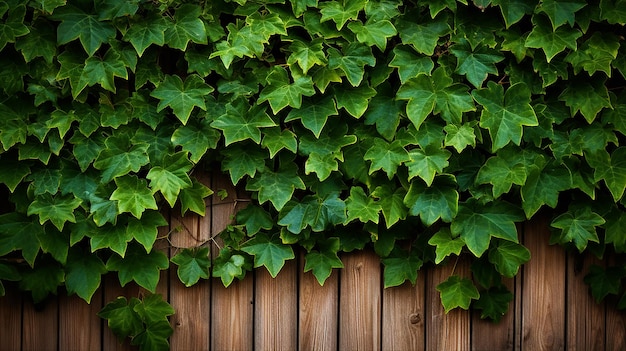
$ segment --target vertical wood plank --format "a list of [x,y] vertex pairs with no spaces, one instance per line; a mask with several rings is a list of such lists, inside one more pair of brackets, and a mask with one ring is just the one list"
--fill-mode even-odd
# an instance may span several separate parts
[[561,247],[554,245],[549,245],[549,219],[545,217],[540,217],[525,224],[524,245],[531,251],[531,259],[524,267],[523,286],[522,290],[523,296],[522,335],[522,350],[563,350],[565,346],[565,278],[566,264],[565,251]]
[[[480,319],[480,310],[472,311],[471,330],[472,350],[482,351],[493,350],[514,350],[515,320],[516,316],[515,311],[515,296],[514,300],[510,303],[508,312],[504,315],[498,323],[494,323],[492,320]],[[504,285],[514,294],[515,292],[515,284],[514,279],[509,279],[503,278]]]
[[298,331],[297,260],[291,260],[286,262],[279,274],[274,279],[265,268],[260,268],[255,271],[256,276],[255,283],[254,344],[255,349],[260,351],[281,350],[288,351],[297,349],[298,341]]
[[461,277],[469,277],[470,273],[469,261],[461,259],[455,265],[453,259],[445,265],[433,267],[429,273],[427,278],[428,286],[426,296],[426,301],[428,312],[426,323],[426,350],[470,350],[470,312],[462,309],[455,309],[446,314],[441,302],[439,293],[436,289],[437,285],[446,280],[452,275],[457,275]]
[[[617,304],[620,297],[610,295],[605,298],[606,312],[606,324],[605,345],[607,351],[620,350],[626,350],[626,312],[622,310],[617,310]],[[611,255],[606,260],[606,265],[609,267],[619,265],[623,265],[623,258],[616,255]]]
[[42,351],[57,350],[58,344],[58,334],[59,330],[58,319],[58,302],[56,296],[50,296],[41,307],[37,307],[29,300],[24,301],[22,336],[22,351]]
[[[224,287],[220,279],[211,279],[211,349],[215,351],[238,350],[253,350],[254,340],[253,330],[254,320],[254,277],[249,273],[243,281],[235,280],[228,288]],[[210,215],[212,219],[211,226],[211,236],[215,242],[220,243],[218,234],[230,224],[236,211],[245,206],[247,202],[239,203],[237,190],[231,183],[227,175],[216,172],[212,172],[211,189],[216,193],[224,189],[228,195],[224,200],[215,195],[211,197]],[[219,252],[218,247],[213,245],[212,254],[216,256]]]
[[352,253],[343,257],[344,267],[341,272],[340,283],[340,311],[339,350],[375,350],[380,348],[381,338],[380,334],[381,308],[381,271],[379,258],[371,251],[367,250]]
[[96,315],[102,308],[102,289],[98,289],[92,297],[90,305],[76,295],[68,296],[65,294],[59,295],[59,350],[98,350],[101,348],[102,336],[101,330],[103,325],[102,320]]
[[[304,273],[301,268],[299,282],[299,350],[337,350],[337,342],[339,286],[338,271],[333,272],[321,287],[311,272]],[[301,267],[304,267],[304,254],[301,253]]]
[[408,282],[400,286],[391,288],[384,289],[383,294],[383,302],[382,313],[383,317],[382,326],[382,350],[412,350],[416,351],[425,350],[425,317],[424,313],[425,293],[425,269],[419,272],[415,287]]
[[[205,350],[209,349],[210,319],[210,281],[200,281],[192,287],[186,287],[179,279],[176,272],[177,266],[172,263],[170,274],[170,303],[176,312],[170,319],[174,332],[170,339],[170,350]],[[179,228],[171,232],[172,255],[176,254],[178,248],[191,248],[199,246],[209,240],[210,234],[210,215],[203,217],[193,213],[188,213],[182,218],[178,212],[173,212],[170,221],[173,228]]]
[[571,251],[568,255],[567,280],[567,341],[566,345],[568,350],[605,350],[605,303],[597,304],[589,292],[589,288],[583,279],[584,275],[589,271],[589,267],[593,264],[602,265],[602,262],[588,253],[580,254]]
[[4,282],[5,285],[6,295],[0,298],[0,319],[2,321],[2,327],[0,327],[0,351],[6,351],[21,350],[22,321],[22,297],[17,291],[17,286],[10,285],[10,283]]

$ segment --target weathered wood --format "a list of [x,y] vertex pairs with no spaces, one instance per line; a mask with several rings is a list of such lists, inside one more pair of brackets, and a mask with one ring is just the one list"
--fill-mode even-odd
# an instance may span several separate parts
[[382,350],[415,350],[413,351],[425,350],[425,276],[424,271],[420,271],[415,286],[413,286],[408,282],[400,286],[386,289],[383,292],[382,321]]
[[76,296],[68,296],[63,294],[59,296],[59,350],[97,350],[101,348],[102,337],[101,328],[103,324],[103,320],[96,315],[102,309],[102,289],[98,289],[94,294],[89,304]]
[[29,300],[25,298],[24,305],[22,335],[22,350],[27,351],[45,351],[57,349],[59,333],[58,316],[58,302],[56,296],[51,296],[43,303],[37,307]]
[[236,280],[226,289],[220,280],[215,278],[211,280],[212,286],[211,329],[211,350],[217,351],[238,350],[244,351],[253,349],[253,324],[254,319],[253,302],[253,284],[252,273],[245,279],[241,281]]
[[5,285],[6,291],[6,295],[0,298],[0,321],[2,321],[2,325],[0,328],[0,351],[6,351],[21,350],[22,320],[22,295],[15,290],[16,286]]
[[[508,312],[502,317],[499,323],[495,323],[489,319],[481,319],[479,310],[472,311],[471,330],[471,334],[472,350],[480,351],[495,350],[513,350],[514,340],[515,302],[514,300],[510,303]],[[511,293],[515,293],[515,284],[514,279],[503,279],[503,282],[507,287]]]
[[[605,298],[606,309],[606,313],[605,326],[606,324],[605,345],[607,351],[620,350],[626,350],[626,312],[622,310],[617,310],[616,307],[620,297],[610,295]],[[612,267],[618,265],[623,265],[623,259],[616,259],[616,257],[609,257],[606,262],[606,267]]]
[[361,251],[342,256],[344,267],[341,272],[340,281],[339,350],[375,350],[381,348],[381,305],[382,293],[380,260],[372,251]]
[[563,350],[565,346],[565,277],[566,265],[565,252],[562,247],[549,245],[550,232],[545,218],[539,218],[530,221],[525,225],[524,244],[531,252],[531,259],[524,267],[523,285],[522,294],[523,299],[522,306],[522,350]]
[[297,285],[297,263],[294,259],[286,262],[279,274],[274,279],[264,268],[256,271],[255,287],[254,326],[254,344],[255,350],[283,350],[288,351],[297,349],[298,328]]
[[470,276],[469,264],[466,260],[460,259],[457,262],[455,257],[452,257],[446,265],[433,267],[430,271],[427,278],[428,284],[426,295],[426,302],[428,317],[426,321],[426,350],[470,350],[470,312],[458,308],[451,311],[446,314],[441,302],[439,293],[436,289],[437,285],[446,280],[452,275],[457,275],[465,279]]
[[[339,287],[338,272],[334,271],[331,275],[321,287],[311,272],[304,273],[300,268],[299,287],[299,350],[337,350],[337,342],[338,313]],[[301,267],[304,267],[305,262],[303,253],[301,256]]]
[[581,255],[575,252],[568,253],[567,276],[567,288],[566,292],[567,296],[567,340],[566,344],[568,350],[605,350],[605,326],[604,321],[606,313],[604,303],[599,304],[594,301],[583,278],[592,264],[601,265],[601,261],[587,253]]

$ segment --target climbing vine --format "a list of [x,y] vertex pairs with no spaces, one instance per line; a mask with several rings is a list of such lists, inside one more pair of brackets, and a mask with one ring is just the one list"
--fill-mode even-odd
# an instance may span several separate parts
[[[389,0],[188,0],[0,0],[0,186],[4,201],[0,218],[0,295],[7,286],[19,286],[39,302],[62,286],[89,302],[106,272],[117,272],[122,286],[132,281],[154,293],[161,271],[174,264],[180,279],[187,287],[213,275],[227,286],[253,268],[263,266],[275,277],[298,246],[306,251],[304,271],[311,271],[321,285],[342,263],[337,253],[373,247],[383,263],[386,288],[414,281],[424,263],[440,264],[452,256],[465,255],[473,259],[472,279],[454,275],[437,287],[446,312],[457,307],[481,309],[482,317],[499,320],[512,298],[499,277],[514,277],[531,254],[519,241],[516,225],[548,209],[553,216],[551,241],[581,251],[626,253],[624,193],[626,186],[626,90],[625,0],[578,1],[532,0],[419,1]],[[209,260],[209,244],[180,251],[170,259],[154,247],[159,227],[167,225],[162,209],[205,215],[205,198],[218,195],[194,177],[194,170],[221,171],[253,198],[222,234],[220,255]],[[115,333],[146,349],[167,348],[171,308],[155,294],[142,299],[116,299],[99,312]],[[620,297],[618,308],[626,307],[623,282],[626,266],[592,267],[586,278],[597,301],[612,293]]]

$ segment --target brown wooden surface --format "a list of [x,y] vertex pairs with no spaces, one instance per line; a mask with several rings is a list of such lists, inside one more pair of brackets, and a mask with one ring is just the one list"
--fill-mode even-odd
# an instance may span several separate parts
[[342,256],[344,267],[341,271],[340,278],[339,315],[339,350],[376,350],[380,348],[381,336],[381,269],[379,259],[369,251],[362,251]]
[[58,305],[57,298],[53,296],[44,302],[36,307],[32,302],[27,299],[24,302],[23,318],[22,337],[22,349],[26,351],[41,351],[56,350],[57,348],[59,334],[58,313]]
[[102,337],[101,329],[104,323],[96,314],[102,309],[102,291],[98,290],[92,297],[90,304],[81,299],[77,299],[75,295],[71,296],[63,295],[59,296],[59,350],[96,350],[101,347]]
[[423,272],[419,272],[417,281],[414,287],[408,282],[398,287],[391,289],[385,289],[383,293],[382,316],[382,350],[412,350],[416,351],[425,350],[425,280]]
[[227,288],[223,287],[221,281],[215,278],[211,280],[212,284],[211,332],[211,349],[220,351],[235,350],[253,350],[254,334],[253,336],[254,308],[253,284],[252,273],[245,280],[241,281],[236,280]]
[[21,350],[22,318],[22,295],[15,291],[15,286],[6,284],[4,288],[8,288],[4,297],[0,297],[0,320],[2,324],[0,327],[0,351],[4,351]]
[[[515,301],[511,301],[509,310],[501,319],[499,323],[495,323],[488,319],[482,319],[480,311],[472,311],[471,332],[471,340],[472,344],[471,349],[476,351],[505,350],[512,350],[514,343]],[[515,292],[515,279],[503,279],[503,282],[511,292]]]
[[[299,350],[337,350],[337,344],[338,316],[339,286],[338,275],[335,271],[325,282],[321,287],[312,273],[304,273],[301,268],[299,279]],[[304,255],[301,255],[301,267],[304,267]]]

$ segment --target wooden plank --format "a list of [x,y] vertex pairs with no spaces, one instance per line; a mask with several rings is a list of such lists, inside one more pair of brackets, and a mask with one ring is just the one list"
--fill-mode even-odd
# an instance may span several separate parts
[[531,252],[531,259],[524,267],[523,285],[522,292],[523,296],[522,309],[522,343],[521,348],[525,350],[563,350],[565,346],[565,277],[566,265],[565,250],[561,247],[554,245],[549,245],[549,239],[550,235],[548,218],[541,217],[525,223],[524,244]]
[[3,282],[5,285],[6,295],[0,298],[0,319],[2,321],[2,327],[0,327],[0,351],[6,351],[21,350],[22,322],[22,295],[17,292],[17,285],[9,282]]
[[415,287],[408,282],[400,286],[391,288],[384,289],[383,294],[383,302],[382,313],[383,317],[382,326],[382,350],[412,350],[416,351],[425,350],[425,270],[418,272],[418,276]]
[[[626,312],[617,309],[617,304],[621,296],[616,296],[610,295],[605,298],[606,312],[606,326],[605,345],[607,351],[620,350],[626,350]],[[612,254],[606,258],[606,263],[607,267],[612,267],[618,265],[623,265],[623,255],[622,257]]]
[[367,250],[352,253],[343,257],[344,267],[341,272],[340,281],[340,303],[339,350],[375,350],[381,348],[381,305],[382,291],[380,260],[372,251]]
[[211,350],[217,351],[238,350],[253,350],[253,297],[253,280],[250,274],[242,281],[235,280],[228,288],[224,287],[219,279],[212,279],[211,328]]
[[98,289],[93,296],[89,304],[76,295],[68,296],[65,294],[59,295],[59,350],[98,350],[101,348],[102,336],[101,329],[104,321],[96,315],[102,308],[102,289]]
[[[170,275],[170,303],[176,312],[170,319],[174,332],[170,339],[171,350],[209,350],[210,316],[210,281],[201,281],[188,289],[179,279],[176,272],[176,265],[172,265]],[[210,216],[201,217],[195,214],[189,214],[181,218],[178,213],[173,213],[171,223],[183,227],[182,231],[172,233],[171,240],[173,246],[178,248],[197,247],[200,243],[208,241],[210,234]],[[173,248],[172,256],[177,253]]]
[[[498,323],[495,323],[491,320],[480,318],[480,310],[472,311],[471,332],[472,350],[514,350],[515,322],[515,298],[510,304],[508,312],[504,315]],[[503,278],[503,282],[507,287],[511,293],[515,293],[515,280],[510,278],[508,279]]]
[[286,262],[279,274],[274,279],[265,268],[255,270],[256,280],[255,278],[254,345],[255,350],[283,350],[288,351],[297,349],[298,342],[298,315],[297,260],[291,260]]
[[[323,286],[320,286],[317,280],[311,272],[304,273],[301,268],[299,282],[299,350],[337,350],[337,342],[339,287],[338,272],[334,271],[329,278],[325,281]],[[301,253],[300,257],[301,267],[305,265],[304,254]]]
[[583,281],[584,275],[588,273],[590,265],[604,265],[601,261],[589,253],[580,254],[576,252],[570,252],[568,255],[567,278],[567,302],[566,306],[567,310],[567,341],[566,345],[568,350],[605,350],[605,303],[597,304],[589,292],[589,286]]
[[437,285],[446,280],[452,275],[457,275],[461,277],[470,277],[469,261],[461,259],[455,262],[456,258],[452,257],[448,263],[443,266],[439,265],[430,269],[427,279],[428,288],[426,294],[426,304],[428,311],[426,322],[426,350],[470,350],[470,312],[462,309],[455,309],[446,314],[441,302],[439,293],[436,289]]
[[22,335],[22,351],[40,351],[57,350],[59,333],[58,316],[58,302],[56,296],[50,296],[41,304],[36,306],[29,300],[24,300]]

